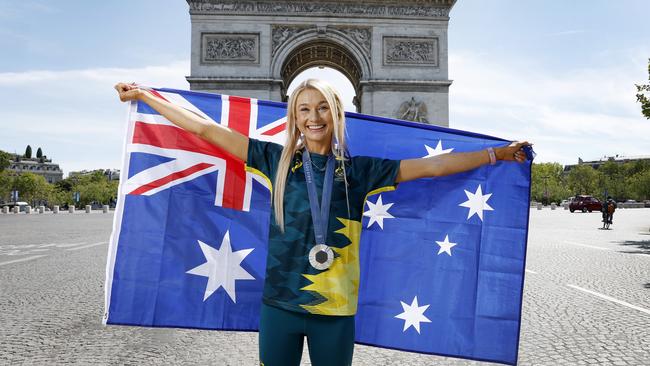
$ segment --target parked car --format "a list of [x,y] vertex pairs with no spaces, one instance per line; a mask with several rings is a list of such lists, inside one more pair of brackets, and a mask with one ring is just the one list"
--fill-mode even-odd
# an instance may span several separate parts
[[590,212],[595,211],[600,212],[602,209],[602,204],[597,198],[587,195],[578,195],[573,197],[569,205],[570,212],[579,211],[586,212]]
[[13,210],[14,206],[18,206],[19,208],[19,212],[25,212],[28,205],[28,203],[26,202],[19,201],[17,202],[10,202],[2,206],[4,207],[6,207],[5,206],[9,208],[9,210]]

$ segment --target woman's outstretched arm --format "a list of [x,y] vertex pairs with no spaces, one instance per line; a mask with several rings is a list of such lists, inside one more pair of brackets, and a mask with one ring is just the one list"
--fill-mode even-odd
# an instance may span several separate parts
[[221,148],[245,162],[247,158],[249,139],[245,136],[234,130],[206,120],[198,115],[183,108],[155,96],[151,92],[140,88],[136,85],[123,83],[119,83],[114,86],[119,95],[121,101],[139,100],[147,104],[177,126],[194,134]]
[[[471,170],[490,163],[490,155],[487,149],[478,151],[446,154],[426,158],[410,159],[401,161],[396,181],[403,182],[426,177],[444,176]],[[526,161],[526,154],[523,150],[523,147],[530,144],[527,142],[514,142],[509,145],[494,148],[494,151],[496,160],[502,160],[522,162]]]

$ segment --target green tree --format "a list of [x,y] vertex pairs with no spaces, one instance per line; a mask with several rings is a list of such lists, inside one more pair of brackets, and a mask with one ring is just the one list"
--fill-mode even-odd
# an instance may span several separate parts
[[[650,119],[650,99],[646,93],[646,92],[650,92],[650,84],[646,84],[636,85],[637,91],[637,95],[636,93],[637,100],[641,105],[641,110],[643,115],[648,119]],[[650,59],[648,59],[648,72],[649,76],[648,79],[650,83]]]
[[25,152],[24,157],[29,159],[30,158],[32,157],[32,149],[30,145],[27,145]]
[[36,157],[40,159],[41,158],[43,158],[42,148],[41,150],[40,146],[37,150]]
[[618,199],[619,197],[621,199],[627,197],[629,187],[627,187],[625,182],[627,173],[630,169],[632,164],[628,163],[624,165],[617,163],[611,159],[599,167],[600,176],[598,186],[602,189],[597,196],[605,200],[604,194],[604,190],[606,190],[608,195]]
[[630,198],[640,201],[646,200],[650,199],[650,169],[631,175],[627,181],[630,188]]
[[532,170],[531,195],[533,200],[547,204],[551,202],[559,202],[571,195],[570,191],[567,187],[563,173],[563,167],[558,163],[533,163]]
[[0,171],[0,201],[10,201],[10,194],[12,190],[13,186],[13,180],[14,178],[10,172],[6,171]]
[[108,204],[116,199],[117,195],[117,191],[118,181],[108,181],[104,174],[100,169],[88,175],[70,177],[55,183],[57,195],[56,194],[58,204],[72,203],[72,196],[73,192],[80,192],[80,197],[79,206],[83,206],[94,203],[101,204]]
[[53,192],[53,186],[47,182],[43,176],[37,175],[30,173],[25,173],[15,177],[13,183],[13,187],[20,192],[20,200],[27,202],[31,205],[34,206],[48,203]]
[[598,187],[602,178],[599,177],[601,173],[594,169],[589,165],[576,165],[569,173],[567,177],[567,183],[570,190],[573,194],[580,194],[597,195],[602,187]]
[[8,153],[0,150],[0,172],[5,171],[3,170],[10,166],[12,156]]

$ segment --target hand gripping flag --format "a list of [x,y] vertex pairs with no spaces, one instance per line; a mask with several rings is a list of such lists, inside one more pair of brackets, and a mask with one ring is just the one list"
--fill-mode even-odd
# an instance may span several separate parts
[[[400,184],[397,189],[377,192],[367,198],[363,212],[360,258],[361,277],[356,330],[357,343],[393,349],[510,364],[517,361],[529,209],[531,161],[521,164],[505,162],[446,177],[421,179]],[[255,171],[217,147],[177,127],[142,102],[130,104],[119,193],[107,264],[105,324],[257,331],[264,280],[270,212],[270,182]],[[346,116],[350,154],[396,159],[418,158],[454,152],[472,151],[505,144],[506,140],[462,131],[348,112]],[[256,139],[283,143],[287,104],[238,97],[156,88],[153,93],[202,117]]]

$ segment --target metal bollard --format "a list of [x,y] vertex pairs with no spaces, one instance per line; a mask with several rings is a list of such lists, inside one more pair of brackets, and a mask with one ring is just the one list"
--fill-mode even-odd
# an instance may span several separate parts
[[109,209],[109,206],[107,205],[103,205],[103,213],[108,213]]
[[53,208],[53,214],[58,214],[59,210],[59,206],[58,205],[54,205]]
[[45,211],[45,206],[39,206],[38,210],[39,214],[43,214]]
[[8,206],[4,206],[2,210],[3,214],[8,214],[9,212],[9,208]]
[[69,206],[69,213],[74,214],[75,212],[75,206]]
[[543,205],[542,203],[538,203],[537,206],[537,210],[542,210],[543,206]]
[[86,205],[85,208],[85,212],[87,213],[91,213],[91,205]]
[[27,205],[29,206],[26,206],[25,213],[27,214],[31,214],[31,206]]

